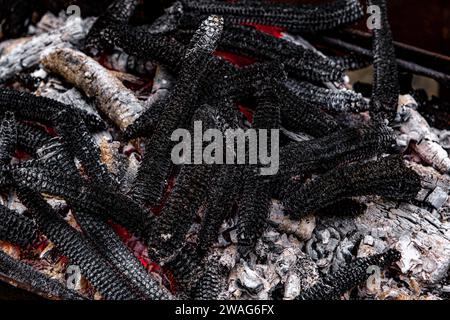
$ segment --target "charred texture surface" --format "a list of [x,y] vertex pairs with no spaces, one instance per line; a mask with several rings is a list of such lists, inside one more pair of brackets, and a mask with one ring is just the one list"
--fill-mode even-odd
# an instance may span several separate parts
[[203,268],[202,263],[202,258],[198,254],[195,248],[190,245],[186,245],[179,250],[176,255],[171,258],[165,265],[164,267],[168,269],[171,273],[176,281],[177,288],[182,290],[187,291],[191,290],[200,276]]
[[142,28],[127,26],[129,25],[116,24],[118,25],[112,25],[101,32],[101,36],[104,42],[119,47],[129,54],[146,60],[156,61],[166,66],[172,71],[178,72],[181,67],[182,58],[186,49],[185,46],[171,37],[166,35],[156,35],[148,34],[147,30]]
[[380,28],[375,28],[373,32],[374,76],[372,97],[371,101],[373,112],[380,112],[384,113],[388,120],[392,120],[396,117],[398,105],[398,97],[400,93],[398,73],[398,69],[390,26],[388,20],[386,0],[368,0],[369,5],[379,6],[381,15],[379,19],[381,23]]
[[49,299],[74,300],[82,300],[83,298],[75,292],[68,289],[59,282],[39,272],[33,267],[22,262],[17,261],[2,251],[0,249],[0,278],[5,281],[14,281],[21,284],[21,287],[28,290],[34,289],[32,290]]
[[217,300],[221,291],[222,291],[224,284],[224,279],[222,273],[221,267],[217,261],[211,261],[206,264],[204,273],[201,276],[193,289],[192,296],[193,300]]
[[381,196],[390,199],[408,201],[414,199],[417,194],[420,190],[420,177],[413,171],[405,166],[402,159],[396,157],[389,157],[366,163],[361,162],[340,168],[335,169],[307,183],[296,190],[286,189],[286,196],[283,201],[286,209],[292,217],[298,218],[321,209],[346,198],[355,196],[372,195]]
[[0,124],[0,164],[9,164],[11,160],[13,154],[16,148],[17,142],[17,129],[16,122],[14,114],[10,112],[6,112],[4,117]]
[[[248,26],[228,26],[224,31],[218,47],[219,50],[245,56],[266,60],[281,62],[285,64],[287,70],[291,76],[304,78],[313,81],[341,81],[344,76],[343,70],[332,60],[312,50],[294,44],[284,39],[280,39],[260,31]],[[180,31],[176,38],[184,41],[193,31]]]
[[281,86],[279,93],[281,113],[281,122],[284,127],[295,132],[303,132],[318,138],[332,133],[342,128],[342,125],[332,116],[320,109],[307,107],[299,102],[296,94],[291,89]]
[[88,238],[92,240],[99,252],[120,272],[134,285],[136,289],[140,291],[145,295],[146,299],[171,299],[172,295],[154,279],[152,275],[145,270],[141,263],[134,255],[124,244],[114,231],[100,218],[92,214],[81,211],[75,211],[74,214],[77,221]]
[[[202,204],[206,200],[208,186],[214,170],[212,165],[204,164],[195,165],[184,164],[177,178],[174,189],[168,201],[162,211],[160,218],[149,232],[149,245],[155,249],[155,254],[160,257],[166,257],[170,255],[184,243],[185,237],[194,220],[197,212]],[[205,129],[214,129],[218,127],[216,113],[211,109],[205,107],[196,112],[192,121],[201,121]],[[194,145],[194,151],[196,147],[204,147]],[[192,132],[194,129],[194,125],[192,125]]]
[[179,126],[183,127],[184,124],[191,119],[197,103],[198,87],[200,79],[207,67],[211,55],[214,50],[219,39],[223,25],[223,20],[219,17],[213,16],[204,21],[191,41],[191,43],[185,54],[182,71],[178,76],[178,82],[168,97],[168,103],[164,112],[161,117],[157,127],[155,133],[151,138],[147,146],[148,151],[144,156],[134,188],[134,195],[142,201],[153,205],[157,204],[161,197],[170,169],[170,149],[173,144],[169,139],[174,130]]
[[382,269],[387,268],[400,259],[400,253],[394,249],[390,249],[384,253],[364,258],[358,258],[353,262],[346,266],[342,267],[334,273],[326,276],[310,288],[302,292],[297,298],[299,300],[338,300],[346,292],[360,284],[366,280],[371,275],[369,267],[377,266]]
[[101,39],[101,32],[106,28],[112,24],[116,23],[116,24],[120,23],[124,24],[128,22],[135,10],[139,2],[138,0],[117,0],[108,6],[108,7],[97,19],[91,28],[85,40],[84,50],[94,55],[96,55],[104,49],[104,43]]
[[310,83],[304,82],[288,81],[287,85],[297,96],[300,103],[311,108],[317,107],[321,107],[338,112],[353,112],[357,113],[369,110],[369,104],[362,95],[353,91],[344,89],[342,90],[334,90],[318,87]]
[[40,128],[33,126],[28,125],[17,121],[17,148],[22,151],[23,151],[32,156],[36,156],[37,150],[47,144],[52,137],[44,130]]
[[66,111],[60,111],[56,117],[58,120],[57,125],[57,129],[63,138],[65,145],[70,153],[71,154],[82,162],[84,168],[94,182],[104,184],[108,187],[116,187],[117,183],[109,174],[107,168],[100,160],[100,150],[98,145],[94,141],[82,119]]
[[263,6],[256,2],[244,2],[230,3],[207,0],[203,1],[181,0],[184,14],[182,18],[181,24],[190,24],[194,21],[198,21],[211,14],[216,14],[224,16],[226,23],[236,23],[259,24],[276,26],[297,32],[315,32],[327,30],[351,23],[356,21],[363,16],[362,8],[359,2],[355,0],[337,0],[330,4],[326,4],[317,6],[305,5],[300,5],[266,4]]
[[374,124],[352,128],[344,129],[333,134],[317,139],[301,142],[292,142],[281,148],[280,153],[280,165],[279,176],[290,175],[301,175],[311,172],[324,171],[329,170],[341,164],[370,158],[388,151],[391,146],[395,144],[395,138],[393,130],[384,125]]
[[0,205],[0,240],[9,242],[18,245],[22,246],[26,246],[32,244],[37,238],[37,228],[35,223],[30,219],[16,211],[12,210]]
[[[238,219],[238,252],[244,256],[248,254],[248,251],[254,247],[258,239],[263,233],[266,227],[271,198],[269,179],[262,175],[261,169],[254,166],[249,167],[244,170],[246,177],[243,188],[243,194],[240,200],[240,205]],[[265,129],[269,131],[272,129],[278,129],[280,125],[280,108],[276,97],[276,93],[271,89],[266,89],[258,96],[257,100],[258,106],[253,122],[253,129]],[[272,149],[272,144],[277,143],[268,137],[267,152]],[[272,134],[268,132],[267,135]]]
[[104,258],[74,229],[65,222],[47,203],[40,195],[25,188],[19,188],[18,193],[20,198],[24,203],[33,213],[37,221],[39,228],[56,246],[65,255],[69,258],[71,262],[79,267],[82,273],[91,284],[107,299],[119,300],[141,299],[142,297],[132,289],[125,279],[116,273]]
[[[59,124],[58,119],[55,118],[60,112],[65,110],[74,115],[81,117],[88,127],[95,130],[100,129],[105,129],[105,125],[102,120],[93,115],[83,112],[72,107],[58,102],[54,100],[42,97],[38,97],[26,92],[22,92],[11,89],[4,88],[0,88],[0,113],[3,114],[8,111],[15,112],[16,117],[25,119],[26,120],[33,120],[46,123]],[[67,121],[73,121],[70,117]]]

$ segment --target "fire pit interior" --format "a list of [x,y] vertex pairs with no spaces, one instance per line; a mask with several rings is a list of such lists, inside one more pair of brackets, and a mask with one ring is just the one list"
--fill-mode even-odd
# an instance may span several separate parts
[[450,238],[450,100],[450,58],[446,47],[419,47],[394,40],[390,27],[400,30],[404,18],[385,0],[283,1],[159,0],[46,1],[0,0],[0,282],[0,299],[111,300],[212,299],[241,300],[354,300],[447,299],[449,294]]

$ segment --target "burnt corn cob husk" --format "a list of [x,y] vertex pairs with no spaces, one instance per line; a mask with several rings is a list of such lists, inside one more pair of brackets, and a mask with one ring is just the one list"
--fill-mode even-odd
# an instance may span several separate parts
[[68,289],[59,282],[39,272],[31,266],[16,260],[0,250],[0,279],[15,285],[20,284],[20,287],[27,290],[31,290],[36,293],[48,299],[59,300],[81,300],[84,298],[73,291]]
[[[240,201],[238,220],[238,252],[244,256],[256,245],[256,241],[261,237],[266,227],[271,200],[270,184],[267,177],[261,175],[259,168],[251,166],[244,171],[246,177],[243,188],[243,194]],[[276,93],[270,89],[265,89],[257,99],[257,108],[255,116],[253,120],[253,129],[266,129],[269,137],[271,129],[279,129],[280,123],[280,108],[277,99]],[[269,138],[267,149],[272,151],[271,144],[276,143]],[[278,81],[276,77],[272,80]]]
[[168,97],[166,109],[162,115],[154,134],[150,139],[147,147],[147,151],[143,158],[142,164],[138,174],[134,188],[134,196],[144,202],[154,205],[158,203],[161,198],[171,166],[170,157],[170,152],[173,142],[169,140],[173,132],[180,126],[184,126],[186,122],[190,120],[193,115],[197,101],[199,83],[208,65],[211,55],[215,48],[220,36],[223,25],[223,21],[220,17],[212,16],[203,22],[191,41],[191,43],[185,54],[182,70],[178,76],[178,82]]
[[226,81],[218,81],[212,84],[205,84],[203,87],[205,98],[219,102],[225,99],[236,101],[239,101],[244,99],[253,98],[258,94],[261,94],[266,86],[274,85],[274,74],[279,75],[279,81],[283,81],[287,79],[287,76],[284,72],[284,65],[277,62],[269,62],[267,63],[257,63],[238,69],[226,74]]
[[48,169],[54,170],[56,172],[60,172],[67,176],[75,178],[79,178],[80,174],[78,169],[75,164],[74,157],[67,149],[65,145],[60,137],[55,137],[46,141],[46,143],[42,146],[36,150],[36,156],[42,166]]
[[[177,178],[174,189],[168,201],[162,210],[160,218],[149,232],[149,246],[155,249],[155,254],[159,257],[166,257],[170,255],[184,243],[185,236],[189,230],[200,207],[207,197],[209,184],[217,165],[211,164],[186,164],[182,166],[181,171]],[[197,121],[201,121],[204,131],[211,129],[217,129],[219,120],[217,112],[210,107],[204,106],[196,112],[193,118],[193,122]],[[191,134],[195,126],[192,124]],[[193,146],[195,148],[200,146]]]
[[363,69],[370,66],[371,64],[370,59],[367,58],[363,56],[356,54],[346,54],[348,55],[338,56],[332,57],[333,61],[338,65],[342,67],[344,70],[349,71],[353,71]]
[[108,224],[98,217],[89,213],[75,210],[74,213],[76,219],[84,233],[92,242],[101,254],[121,273],[130,280],[137,290],[141,291],[145,295],[146,299],[158,300],[163,299],[171,299],[172,295],[150,274],[145,269],[141,263],[127,247]]
[[360,94],[353,91],[344,89],[342,90],[333,90],[319,87],[307,82],[297,82],[291,80],[287,82],[287,86],[296,94],[300,103],[311,108],[318,107],[322,107],[326,109],[338,112],[355,112],[357,113],[369,110],[369,102]]
[[172,274],[176,282],[175,284],[177,288],[183,291],[187,292],[191,290],[201,275],[203,269],[202,260],[203,260],[194,247],[190,245],[185,245],[178,251],[177,251],[176,255],[172,256],[169,261],[165,263],[164,267]]
[[101,217],[106,221],[110,219],[126,228],[131,232],[138,236],[142,236],[147,228],[147,224],[155,223],[145,208],[141,207],[135,200],[119,192],[109,190],[102,185],[88,185],[79,195],[79,196],[69,201],[76,208]]
[[57,126],[58,133],[60,133],[63,139],[65,145],[69,153],[74,157],[80,160],[84,168],[87,172],[89,176],[94,182],[104,184],[108,187],[116,188],[118,184],[109,173],[106,167],[100,160],[100,147],[94,142],[92,137],[83,121],[78,117],[66,111],[60,111],[57,116],[58,121]]
[[5,241],[21,246],[26,246],[32,244],[37,238],[37,229],[36,225],[33,220],[32,220],[20,213],[0,205],[0,240]]
[[356,0],[337,0],[330,4],[318,5],[300,5],[264,4],[264,6],[257,2],[243,3],[239,2],[231,3],[207,0],[203,1],[181,0],[184,15],[181,20],[181,25],[190,25],[195,21],[202,19],[211,14],[215,14],[222,15],[227,23],[254,23],[282,27],[294,32],[315,32],[327,30],[355,22],[363,16],[363,12],[360,3]]
[[37,150],[43,146],[48,143],[51,137],[45,130],[37,127],[28,125],[17,121],[17,148],[22,151],[23,151],[32,156],[36,156]]
[[76,177],[68,176],[64,171],[60,171],[59,169],[52,166],[46,166],[35,160],[33,160],[17,165],[11,166],[9,172],[15,183],[21,186],[27,186],[34,191],[68,199],[74,198],[78,196],[82,186],[82,181]]
[[209,193],[207,206],[204,218],[203,218],[198,237],[199,238],[197,248],[199,256],[204,256],[213,244],[217,241],[220,228],[222,224],[232,211],[233,205],[238,195],[241,185],[240,181],[242,170],[243,169],[236,165],[225,165],[218,169],[212,181],[212,186]]
[[379,18],[381,23],[380,28],[373,29],[373,42],[374,70],[373,89],[371,102],[372,112],[384,114],[386,118],[390,121],[394,120],[396,116],[398,107],[398,100],[400,92],[399,83],[398,69],[390,26],[388,20],[386,0],[368,0],[369,5],[374,5],[379,7],[381,16]]
[[144,297],[139,293],[134,291],[127,279],[122,276],[117,274],[107,261],[101,256],[91,244],[84,239],[80,233],[73,228],[58,215],[40,195],[26,188],[18,188],[17,191],[20,199],[28,208],[33,214],[37,222],[39,228],[43,233],[64,255],[68,257],[71,263],[79,267],[83,276],[96,288],[105,299],[120,300],[132,300],[141,299]]
[[61,111],[65,110],[72,114],[81,117],[88,127],[93,130],[101,130],[105,129],[105,123],[100,119],[94,115],[82,111],[71,106],[66,105],[51,99],[43,97],[39,97],[29,93],[6,88],[0,88],[0,114],[3,114],[8,111],[14,112],[17,118],[28,120],[33,120],[46,123],[50,122],[55,126],[59,120],[55,118]]
[[109,219],[127,228],[129,231],[139,235],[145,230],[145,220],[149,219],[147,211],[126,195],[110,190],[103,185],[97,185],[84,181],[78,176],[70,176],[54,167],[49,167],[47,163],[41,164],[41,160],[37,160],[10,167],[8,174],[5,178],[12,179],[13,183],[22,187],[26,187],[36,192],[43,193],[62,198],[68,202],[69,204],[87,212],[100,216],[105,222]]
[[[299,77],[313,81],[342,81],[344,75],[342,67],[332,60],[314,51],[292,43],[284,39],[277,38],[248,26],[230,26],[225,28],[218,47],[219,50],[232,53],[243,56],[248,56],[263,60],[275,61],[284,63],[287,70],[292,77]],[[185,31],[181,30],[175,35],[181,42],[192,34],[191,30]]]
[[284,146],[280,150],[280,168],[278,176],[292,175],[301,175],[306,173],[330,170],[340,164],[371,158],[389,151],[390,147],[395,144],[395,136],[393,130],[382,124],[370,124],[357,127],[344,129],[332,134],[321,138],[300,142],[292,142]]
[[[225,219],[230,215],[243,183],[241,176],[244,169],[241,165],[229,164],[214,168],[213,171],[207,197],[206,210],[203,217],[198,235],[198,240],[196,249],[199,256],[204,257],[208,252],[211,247],[218,239],[220,227]],[[222,119],[220,129],[223,133],[228,129],[233,129],[235,130],[240,128],[238,121],[239,116],[237,111],[228,99],[218,104],[218,119]]]
[[202,275],[201,275],[192,291],[191,296],[194,300],[217,300],[225,284],[224,277],[220,266],[218,262],[213,260],[206,263],[205,269]]
[[6,112],[5,116],[0,124],[0,164],[2,165],[11,163],[10,162],[17,145],[17,129],[16,122],[14,114],[10,112]]
[[285,86],[281,85],[278,92],[281,111],[281,120],[282,126],[289,130],[296,132],[303,132],[317,138],[333,133],[342,128],[342,125],[331,115],[318,108],[313,108],[303,105],[298,99],[297,95],[290,89]]
[[130,55],[143,59],[152,61],[156,61],[168,67],[172,71],[177,72],[181,69],[182,59],[186,50],[185,46],[171,37],[166,35],[156,35],[148,34],[147,30],[142,28],[121,24],[117,24],[109,26],[101,32],[101,39],[107,44],[113,45],[120,48]]
[[390,199],[408,201],[414,199],[417,194],[420,190],[420,177],[412,170],[406,167],[402,159],[398,157],[388,157],[375,161],[371,161],[366,163],[360,162],[332,170],[323,175],[318,177],[299,188],[295,187],[286,190],[283,202],[288,213],[295,218],[299,218],[309,213],[316,212],[321,209],[346,198],[368,195],[381,196]]
[[94,55],[96,55],[104,49],[105,43],[101,39],[101,32],[106,28],[113,23],[127,23],[134,12],[139,2],[138,0],[115,0],[97,19],[89,31],[86,37],[84,45],[84,50]]
[[308,289],[302,292],[296,299],[301,300],[338,300],[343,294],[367,280],[371,276],[370,267],[377,267],[381,269],[387,268],[400,259],[400,252],[394,249],[390,249],[383,253],[363,258],[359,258],[345,266],[341,267],[335,272],[325,277]]

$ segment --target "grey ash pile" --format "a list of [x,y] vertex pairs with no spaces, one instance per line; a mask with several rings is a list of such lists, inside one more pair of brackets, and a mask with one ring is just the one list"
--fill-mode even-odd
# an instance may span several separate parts
[[[0,54],[0,279],[52,299],[110,299],[115,300],[174,299],[444,299],[449,292],[450,240],[450,160],[449,103],[412,86],[413,75],[426,76],[448,87],[450,74],[424,66],[403,52],[398,58],[388,22],[385,0],[368,0],[368,4],[380,7],[379,25],[373,30],[369,46],[357,36],[348,37],[348,26],[367,18],[359,0],[337,0],[319,5],[300,5],[244,0],[233,2],[213,0],[150,1],[155,6],[136,0],[115,0],[102,14],[80,1],[81,16],[51,13],[59,6],[37,8],[25,1],[2,1]],[[202,121],[204,129],[280,129],[280,168],[274,176],[259,175],[259,165],[173,165],[171,135],[178,127],[193,131],[195,121]],[[373,66],[373,84],[359,83],[355,71]],[[153,15],[163,3],[166,7],[160,18]]]

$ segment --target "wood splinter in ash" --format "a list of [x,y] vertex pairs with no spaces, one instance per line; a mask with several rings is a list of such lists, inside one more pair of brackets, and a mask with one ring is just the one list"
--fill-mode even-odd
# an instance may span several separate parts
[[105,114],[123,131],[138,118],[144,110],[143,106],[133,93],[129,90],[110,72],[93,59],[78,51],[66,48],[67,49],[58,49],[45,56],[42,60],[43,65],[49,70],[58,74],[77,87],[83,90],[88,97],[94,97],[100,110]]

